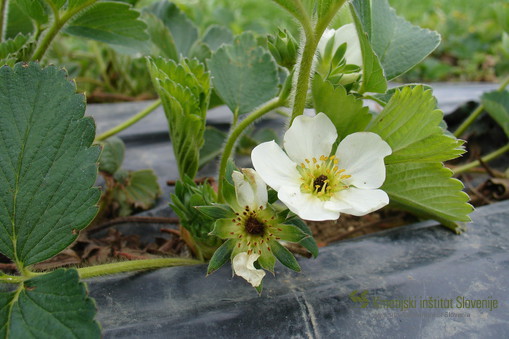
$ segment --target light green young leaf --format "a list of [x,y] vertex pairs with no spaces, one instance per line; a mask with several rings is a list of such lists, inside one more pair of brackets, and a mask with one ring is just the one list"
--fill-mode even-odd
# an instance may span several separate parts
[[379,58],[385,72],[385,76],[389,80],[393,79],[407,71],[424,59],[428,55],[440,44],[440,35],[435,32],[415,26],[396,14],[395,10],[391,8],[387,0],[353,0],[352,4],[362,24],[364,32],[366,32],[372,47],[374,51]]
[[350,2],[350,10],[352,15],[359,39],[363,61],[362,74],[362,80],[361,87],[359,91],[361,93],[369,92],[380,93],[384,93],[387,89],[387,81],[379,59],[373,50],[372,46],[369,41],[368,37],[362,26],[361,20],[359,18],[360,14],[356,10]]
[[28,266],[52,257],[73,242],[78,236],[77,231],[86,227],[96,214],[100,191],[93,187],[97,174],[97,163],[100,147],[90,147],[95,137],[95,127],[92,119],[83,117],[85,109],[85,98],[77,94],[75,84],[67,79],[65,72],[54,67],[41,68],[38,64],[19,64],[14,67],[0,67],[0,141],[0,221],[0,251],[21,266]]
[[420,84],[407,84],[399,86],[388,89],[385,93],[381,94],[374,94],[373,96],[377,101],[379,103],[383,106],[385,107],[385,106],[390,100],[395,93],[402,90],[405,87],[413,88],[417,86],[422,86],[424,90],[432,90],[432,87],[428,85]]
[[395,92],[383,110],[367,130],[378,134],[391,146],[393,153],[385,159],[387,172],[385,184],[381,188],[388,193],[391,203],[395,203],[417,214],[432,218],[457,231],[461,229],[457,222],[469,221],[468,213],[472,212],[472,208],[467,202],[469,197],[461,191],[463,187],[462,182],[451,178],[452,172],[444,168],[441,161],[449,160],[458,156],[464,152],[461,141],[446,134],[440,126],[444,114],[436,108],[436,102],[430,90],[425,90],[423,86],[405,87],[400,91]]
[[193,178],[196,174],[198,167],[200,150],[204,142],[204,135],[207,111],[210,99],[210,74],[205,71],[204,65],[197,61],[184,59],[178,64],[171,60],[159,59],[147,59],[151,76],[162,102],[169,125],[170,135],[180,174],[182,178],[186,175]]
[[260,105],[276,96],[278,92],[278,86],[279,82],[277,65],[269,52],[261,47],[257,45],[254,35],[250,33],[244,33],[234,39],[233,45],[224,45],[215,52],[207,64],[212,74],[214,87],[218,94],[232,111],[235,114],[244,114],[250,112]]
[[198,29],[190,19],[174,4],[166,0],[162,0],[154,3],[145,9],[147,11],[153,14],[160,19],[169,30],[177,48],[178,53],[186,57],[188,56],[191,48],[198,38]]
[[106,172],[110,174],[114,174],[118,170],[120,169],[124,160],[125,146],[123,142],[119,137],[113,136],[102,142],[99,144],[102,146],[102,150],[99,162],[99,170]]
[[319,74],[315,74],[312,84],[312,92],[316,113],[325,113],[331,120],[337,129],[339,140],[352,133],[364,130],[372,118],[368,107],[364,107],[362,100],[347,94],[345,89],[340,85],[335,88],[329,81],[323,80]]
[[91,39],[107,43],[113,46],[121,47],[130,52],[137,52],[146,49],[146,42],[149,38],[145,31],[147,27],[145,23],[138,19],[140,14],[129,5],[117,2],[99,2],[85,11],[63,29],[68,34]]
[[440,124],[443,119],[443,113],[436,108],[436,101],[430,90],[424,90],[424,86],[415,86],[414,88],[406,87],[394,94],[383,110],[377,117],[369,129],[369,131],[379,134],[392,148],[393,153],[385,159],[386,164],[402,162],[439,162],[455,158],[465,152],[462,146],[463,142],[444,134]]
[[486,93],[482,96],[481,101],[485,109],[490,115],[503,129],[507,137],[509,138],[509,92],[506,90],[502,91],[495,91]]
[[458,222],[468,222],[472,219],[467,215],[473,211],[473,207],[467,203],[469,199],[468,195],[462,191],[463,185],[459,180],[451,178],[452,171],[444,167],[439,163],[400,163],[396,164],[387,165],[387,177],[385,183],[381,188],[389,195],[391,203],[423,217],[431,218],[438,221],[447,227],[460,234],[465,228]]
[[66,270],[61,269],[27,280],[15,292],[0,292],[0,336],[6,338],[100,338],[100,328],[94,317],[96,310],[93,300],[88,297],[85,285],[80,283],[77,271],[73,269]]

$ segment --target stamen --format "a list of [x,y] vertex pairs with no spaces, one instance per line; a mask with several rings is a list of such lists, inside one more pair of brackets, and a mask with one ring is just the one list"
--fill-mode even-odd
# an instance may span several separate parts
[[343,179],[347,179],[351,177],[351,175],[341,175],[341,177],[339,178]]
[[313,162],[314,163],[318,162],[317,161],[315,157],[312,158]]
[[310,163],[310,160],[306,159],[304,160],[308,163]]

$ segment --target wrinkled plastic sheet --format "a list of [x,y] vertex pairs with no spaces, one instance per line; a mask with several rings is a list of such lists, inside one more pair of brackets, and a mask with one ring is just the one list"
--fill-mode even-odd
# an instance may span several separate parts
[[[233,277],[229,264],[206,278],[206,265],[169,268],[89,280],[90,295],[96,300],[99,319],[105,338],[189,338],[198,336],[208,338],[291,338],[375,338],[379,337],[410,338],[462,338],[466,337],[509,338],[509,231],[509,201],[480,208],[472,214],[473,222],[469,224],[467,233],[457,235],[431,221],[411,225],[351,240],[343,241],[321,249],[318,259],[298,258],[303,272],[296,273],[277,265],[275,276],[266,274],[262,296],[240,277]],[[458,308],[458,299],[492,300],[491,308]],[[382,307],[383,300],[416,300],[415,309],[411,303],[398,308]],[[432,307],[421,307],[420,300],[439,300],[453,299],[451,309],[445,301]],[[493,308],[495,299],[499,305]]]

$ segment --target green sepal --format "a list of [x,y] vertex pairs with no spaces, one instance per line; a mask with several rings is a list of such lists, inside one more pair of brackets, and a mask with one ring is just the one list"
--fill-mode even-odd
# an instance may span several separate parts
[[284,223],[287,224],[292,225],[299,228],[303,232],[309,236],[299,242],[299,244],[308,250],[312,255],[315,259],[318,255],[319,249],[311,231],[304,221],[297,216],[294,216],[287,219]]
[[305,238],[309,237],[309,235],[305,233],[299,228],[293,225],[285,224],[281,224],[277,226],[277,230],[274,230],[273,233],[275,236],[281,238],[281,240],[297,243],[298,243],[305,239]]
[[236,236],[235,234],[231,234],[231,232],[233,232],[238,231],[238,227],[232,219],[223,218],[216,221],[215,220],[214,226],[211,232],[210,231],[210,235],[214,235],[220,238],[225,239],[235,238]]
[[272,239],[269,243],[270,248],[275,256],[282,264],[291,269],[299,273],[301,270],[300,266],[295,258],[292,253],[277,241]]
[[211,274],[221,267],[228,261],[229,261],[234,248],[236,243],[235,239],[229,239],[222,244],[214,253],[212,257],[209,262],[207,270],[207,275]]
[[270,204],[274,204],[278,199],[278,192],[271,188],[268,188],[268,203]]
[[255,288],[259,295],[263,294],[262,293],[263,287],[263,281],[259,283],[261,284],[255,287]]
[[234,211],[231,209],[229,205],[223,204],[212,204],[214,205],[204,206],[195,206],[195,208],[205,215],[213,219],[215,219],[232,218],[236,216]]
[[259,263],[260,267],[269,271],[273,274],[274,274],[274,265],[275,267],[276,258],[272,253],[264,251],[257,261]]

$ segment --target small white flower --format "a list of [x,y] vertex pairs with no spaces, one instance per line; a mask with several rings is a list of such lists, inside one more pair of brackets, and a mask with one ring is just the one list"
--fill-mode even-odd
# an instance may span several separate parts
[[362,59],[362,54],[359,40],[356,29],[354,24],[347,24],[335,30],[333,29],[326,29],[321,38],[318,44],[317,49],[319,53],[323,55],[327,44],[330,39],[334,38],[333,52],[344,43],[348,45],[344,56],[347,64],[357,65],[362,68],[363,64]]
[[260,269],[256,269],[254,266],[254,262],[258,259],[260,255],[255,253],[249,255],[245,252],[238,253],[233,259],[232,262],[233,269],[236,275],[240,276],[249,282],[253,287],[257,287],[261,284],[262,280],[266,274],[264,270]]
[[278,192],[278,197],[290,210],[306,220],[335,220],[343,213],[361,216],[376,210],[388,204],[389,199],[386,193],[378,188],[382,185],[385,179],[385,171],[384,158],[392,153],[391,147],[376,134],[369,132],[358,132],[347,136],[340,143],[335,154],[331,155],[332,147],[337,138],[335,126],[325,114],[320,113],[314,117],[298,116],[284,136],[284,146],[286,153],[273,141],[260,144],[252,152],[252,162],[257,172],[267,184]]

